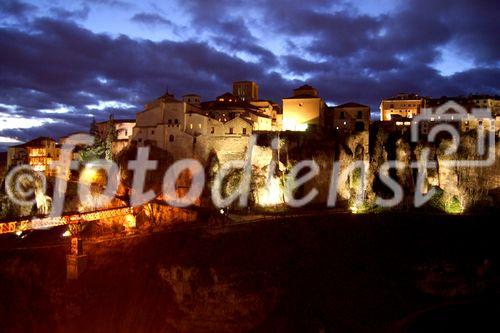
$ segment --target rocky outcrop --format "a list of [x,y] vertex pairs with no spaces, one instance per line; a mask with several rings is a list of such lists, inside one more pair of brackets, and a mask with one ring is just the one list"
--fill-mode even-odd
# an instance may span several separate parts
[[264,277],[259,275],[249,276],[240,274],[236,272],[224,273],[212,268],[206,270],[195,267],[190,267],[174,265],[167,267],[160,267],[158,271],[161,278],[171,289],[177,306],[182,314],[168,323],[180,331],[194,331],[243,332],[247,331],[265,319],[266,315],[275,307],[278,296],[278,289],[269,285],[264,290],[255,288]]

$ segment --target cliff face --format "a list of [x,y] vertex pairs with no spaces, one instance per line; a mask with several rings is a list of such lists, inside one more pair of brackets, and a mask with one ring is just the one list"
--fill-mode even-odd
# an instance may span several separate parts
[[[494,164],[486,167],[459,167],[447,165],[449,159],[466,160],[480,159],[476,152],[476,137],[470,134],[464,135],[456,153],[449,155],[445,149],[451,144],[448,139],[440,138],[433,143],[411,142],[408,131],[387,133],[380,129],[379,131],[363,132],[345,137],[332,137],[317,133],[279,133],[279,148],[271,146],[272,140],[276,138],[276,134],[260,134],[253,149],[250,206],[279,208],[285,206],[285,196],[284,189],[288,174],[297,163],[306,160],[312,160],[319,166],[319,174],[302,186],[295,190],[295,196],[300,197],[314,189],[319,192],[310,204],[325,205],[331,192],[332,179],[338,179],[337,205],[354,207],[359,204],[356,199],[362,185],[364,192],[363,207],[373,207],[376,197],[390,198],[393,194],[391,190],[379,180],[381,166],[387,161],[398,161],[398,168],[389,169],[388,174],[401,185],[404,191],[405,205],[412,201],[417,187],[418,174],[415,164],[424,167],[421,157],[427,150],[429,164],[420,189],[424,194],[433,189],[438,189],[443,192],[439,200],[445,205],[450,202],[460,206],[460,211],[482,205],[490,205],[497,200],[496,195],[500,188],[500,143],[496,142],[496,158]],[[233,160],[244,160],[248,153],[248,137],[197,142],[193,157],[198,158],[206,168],[207,182],[203,200],[210,201],[211,197],[210,190],[215,176],[224,164]],[[146,188],[153,188],[157,193],[161,193],[160,181],[165,171],[174,159],[168,155],[160,164],[160,169],[148,176]],[[243,177],[240,169],[228,174],[225,178],[222,191],[226,196],[237,190]],[[130,173],[123,173],[122,180],[126,184],[119,192],[126,194],[131,178]],[[177,182],[182,182],[182,188],[188,188],[190,181],[189,176]],[[338,173],[334,174],[334,161],[340,165]]]
[[[339,172],[334,176],[338,178],[338,202],[347,201],[352,207],[356,194],[364,183],[365,201],[368,205],[373,205],[376,194],[383,197],[392,195],[379,180],[382,164],[388,161],[396,161],[400,164],[397,169],[389,170],[389,175],[402,186],[406,198],[411,202],[417,188],[418,172],[415,163],[423,167],[422,154],[428,149],[428,167],[425,171],[421,190],[424,194],[434,188],[443,191],[442,199],[445,203],[454,200],[459,202],[462,210],[492,204],[497,200],[495,196],[500,188],[500,142],[495,142],[495,162],[489,166],[467,167],[448,165],[451,159],[464,161],[481,160],[486,158],[477,154],[477,138],[470,134],[463,136],[456,154],[449,155],[446,149],[451,144],[450,140],[441,138],[434,143],[414,143],[410,141],[408,132],[387,134],[381,131],[372,136],[373,142],[369,145],[368,132],[351,136],[344,140],[340,139],[325,140],[320,142],[305,137],[300,141],[286,142],[282,148],[281,161],[286,167],[285,174],[297,163],[306,159],[314,160],[319,166],[319,175],[296,192],[299,196],[315,188],[320,192],[312,203],[326,204],[330,190],[334,161],[340,163]],[[357,161],[361,161],[361,166],[365,168],[365,177],[359,168],[349,169],[349,165]]]

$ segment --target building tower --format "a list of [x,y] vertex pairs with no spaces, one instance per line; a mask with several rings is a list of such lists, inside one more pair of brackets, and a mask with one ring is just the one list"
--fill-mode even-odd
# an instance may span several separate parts
[[233,83],[233,95],[237,96],[239,98],[244,101],[256,101],[259,99],[258,94],[258,86],[256,82],[250,81],[239,81]]

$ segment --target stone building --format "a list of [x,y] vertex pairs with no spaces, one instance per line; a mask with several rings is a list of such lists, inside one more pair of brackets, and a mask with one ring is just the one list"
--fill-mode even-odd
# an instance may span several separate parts
[[51,163],[59,158],[60,147],[54,139],[47,137],[40,137],[26,143],[19,145],[9,147],[7,157],[7,169],[17,165],[28,164],[36,171],[44,172],[46,175],[51,176],[55,174],[55,170],[50,168]]
[[257,100],[248,102],[259,109],[261,113],[265,114],[271,118],[271,131],[282,131],[282,112],[280,107],[278,104],[268,100]]
[[134,128],[136,123],[136,119],[114,119],[110,120],[96,123],[98,133],[101,139],[105,140],[108,134],[109,127],[111,122],[113,122],[117,136],[117,140],[124,140],[128,141],[132,137]]
[[11,146],[8,148],[7,155],[7,169],[10,169],[11,167],[23,164],[27,164],[28,162],[28,150],[25,144],[21,144],[17,145]]
[[475,106],[473,107],[484,108],[489,108],[491,111],[493,116],[500,116],[500,96],[482,95],[471,95],[467,98],[472,106],[473,105]]
[[[458,129],[464,132],[474,131],[481,127],[487,130],[495,131],[498,134],[500,127],[500,110],[496,109],[496,99],[490,96],[476,95],[465,97],[461,96],[455,97],[448,97],[444,96],[439,98],[430,98],[426,100],[426,108],[434,111],[445,108],[448,114],[453,118],[453,113],[457,113],[456,120],[448,119],[448,123],[452,123]],[[435,124],[439,124],[441,119],[437,116],[422,124],[423,132],[427,133]],[[477,109],[488,109],[491,113],[491,117],[475,117],[473,112]]]
[[199,95],[195,94],[187,94],[183,96],[183,100],[184,102],[198,106],[200,105],[201,101],[201,99]]
[[382,121],[388,121],[393,120],[394,116],[396,116],[404,121],[405,118],[410,119],[419,114],[420,114],[422,108],[424,108],[426,104],[426,99],[416,94],[398,94],[396,96],[382,100],[380,106],[380,113]]
[[331,108],[332,114],[331,113],[332,124],[327,127],[333,126],[334,131],[340,133],[350,133],[363,131],[368,130],[370,123],[370,107],[365,105],[349,102]]
[[238,97],[240,100],[245,101],[259,101],[258,87],[257,83],[252,81],[239,81],[237,82],[233,82],[233,95]]
[[137,113],[136,123],[132,140],[139,146],[155,146],[167,151],[176,159],[194,157],[205,161],[213,150],[218,150],[223,148],[222,152],[235,156],[245,151],[249,136],[256,130],[272,130],[272,121],[271,117],[261,112],[259,108],[241,100],[229,93],[217,97],[215,101],[205,102],[197,105],[196,101],[186,102],[188,95],[184,96],[182,101],[178,100],[171,94],[167,94],[146,105],[143,111]]
[[134,127],[132,140],[136,142],[138,146],[155,146],[168,151],[181,153],[184,147],[189,147],[193,143],[192,136],[185,133],[185,115],[190,112],[197,111],[201,111],[198,106],[177,99],[168,92],[155,100],[145,105],[144,110],[136,113],[136,126]]
[[274,107],[269,101],[249,102],[245,101],[230,93],[226,93],[219,96],[213,101],[206,102],[201,104],[202,111],[211,118],[216,119],[222,122],[226,122],[236,117],[246,119],[252,123],[252,129],[256,131],[271,131],[273,128],[273,117]]
[[304,131],[310,127],[322,127],[324,124],[324,114],[326,109],[326,105],[316,89],[308,85],[304,85],[294,90],[293,96],[283,99],[283,130],[298,131]]

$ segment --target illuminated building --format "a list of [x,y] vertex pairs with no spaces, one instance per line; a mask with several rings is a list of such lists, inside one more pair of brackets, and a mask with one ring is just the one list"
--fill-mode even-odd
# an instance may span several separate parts
[[261,113],[265,114],[271,118],[271,131],[280,131],[282,128],[282,114],[280,106],[278,104],[268,100],[257,100],[248,102],[259,109]]
[[293,96],[288,98],[283,98],[283,130],[300,131],[304,131],[310,127],[316,127],[323,126],[323,119],[326,106],[325,102],[320,98],[316,89],[308,85],[304,85],[294,90]]
[[44,172],[47,175],[54,175],[55,171],[50,169],[50,164],[59,157],[59,146],[54,139],[47,137],[40,137],[20,145],[9,147],[8,154],[8,167],[23,164],[28,164],[36,171]]
[[110,121],[112,121],[114,125],[118,141],[123,140],[128,141],[132,137],[134,128],[136,123],[136,119],[115,119],[96,123],[98,133],[101,139],[105,140],[108,134],[109,127],[110,125]]
[[[482,95],[475,95],[467,97],[444,97],[432,99],[428,99],[426,102],[426,107],[434,110],[450,102],[455,102],[455,110],[446,110],[453,114],[458,108],[462,113],[467,114],[465,118],[457,117],[457,121],[451,121],[456,128],[463,132],[476,131],[480,127],[485,129],[494,131],[498,134],[500,127],[500,110],[496,109],[497,100],[493,97]],[[476,118],[473,113],[475,109],[487,109],[491,112],[491,117]],[[437,119],[433,119],[424,123],[424,133],[428,132],[435,124],[439,124],[440,121],[439,116]]]
[[234,118],[238,117],[249,121],[253,130],[258,131],[271,131],[273,120],[272,116],[274,108],[272,104],[267,101],[253,102],[249,102],[242,100],[238,97],[230,93],[226,93],[220,96],[219,96],[213,101],[202,103],[201,105],[203,113],[214,119],[224,123]]
[[12,167],[23,164],[27,164],[28,162],[28,151],[25,145],[23,144],[19,144],[21,145],[17,145],[9,147],[7,153],[7,169],[10,169]]
[[185,114],[192,112],[201,112],[200,106],[176,99],[173,94],[167,92],[153,101],[145,105],[144,110],[136,113],[136,124],[133,130],[133,135],[132,139],[139,146],[155,146],[168,151],[181,154],[185,147],[189,147],[193,142],[192,136],[185,133]]
[[201,101],[200,96],[196,94],[187,94],[183,96],[183,100],[184,102],[198,106],[200,105]]
[[255,101],[259,100],[258,91],[258,86],[256,82],[250,81],[239,81],[233,83],[233,95],[243,101]]
[[368,130],[370,122],[370,107],[365,105],[349,102],[351,103],[345,103],[331,108],[333,121],[333,124],[329,124],[328,128],[333,125],[334,130],[338,132],[350,133]]
[[426,104],[426,99],[416,94],[399,94],[394,97],[386,99],[383,99],[380,105],[380,112],[382,121],[391,121],[394,116],[398,116],[402,118],[406,118],[410,119],[415,116],[420,114],[422,108],[424,108]]
[[500,97],[498,96],[482,95],[471,95],[467,98],[471,105],[478,108],[489,108],[491,111],[493,116],[500,116]]

